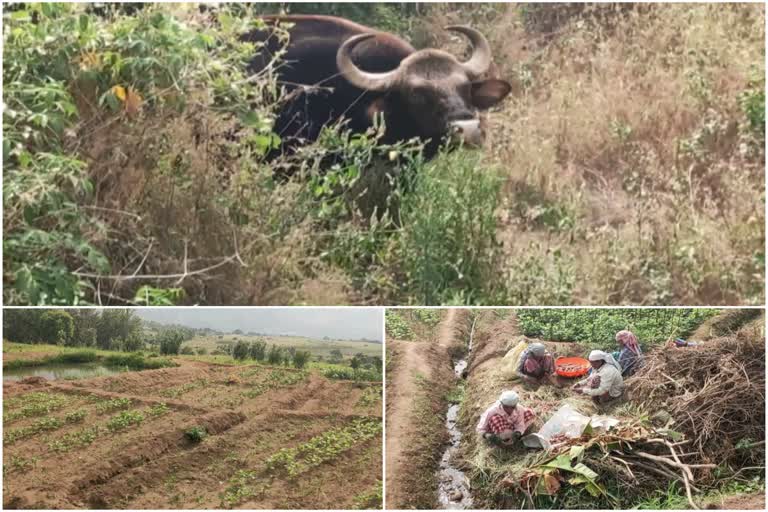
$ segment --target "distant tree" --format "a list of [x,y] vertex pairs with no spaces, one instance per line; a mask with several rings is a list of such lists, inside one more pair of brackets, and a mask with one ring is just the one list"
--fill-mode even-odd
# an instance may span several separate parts
[[193,348],[192,347],[188,345],[183,345],[180,350],[180,354],[185,355],[192,355],[195,353]]
[[144,342],[138,334],[131,334],[129,337],[122,340],[121,350],[128,352],[132,352],[139,351],[144,349]]
[[342,362],[343,360],[343,356],[342,352],[338,349],[335,349],[330,351],[329,362],[333,363],[334,364],[338,364]]
[[85,308],[68,310],[72,315],[74,322],[74,336],[75,344],[79,346],[96,347],[97,328],[100,317],[100,313],[97,310]]
[[283,358],[283,352],[281,348],[274,344],[270,346],[270,348],[267,357],[268,362],[273,365],[278,365],[282,362]]
[[205,347],[198,347],[196,351],[197,355],[206,355],[208,351],[207,350]]
[[350,360],[350,365],[352,369],[357,369],[361,367],[363,363],[362,362],[360,358],[356,355]]
[[42,340],[40,330],[40,316],[46,312],[41,309],[5,309],[3,312],[3,337],[11,341],[25,343],[40,343]]
[[160,353],[164,355],[175,355],[179,353],[181,345],[183,342],[184,335],[180,331],[173,329],[162,331],[158,336],[160,348]]
[[293,356],[293,365],[299,369],[304,368],[311,358],[311,353],[308,351],[300,351],[296,350]]
[[134,311],[127,309],[107,309],[102,312],[97,323],[97,334],[96,341],[99,348],[108,349],[112,344],[112,340],[119,339],[125,340],[141,335],[141,319],[135,315]]
[[43,342],[61,345],[69,345],[72,343],[74,334],[74,321],[72,317],[66,310],[56,309],[52,309],[44,312],[40,317],[40,335]]
[[239,329],[237,329],[233,331],[232,334],[238,335],[242,335],[243,333],[243,331]]
[[243,340],[238,340],[235,344],[232,350],[232,357],[238,360],[243,360],[249,357],[250,352],[250,348],[249,343]]
[[267,355],[267,343],[263,340],[258,340],[251,343],[250,350],[250,357],[255,360],[260,361],[264,361]]

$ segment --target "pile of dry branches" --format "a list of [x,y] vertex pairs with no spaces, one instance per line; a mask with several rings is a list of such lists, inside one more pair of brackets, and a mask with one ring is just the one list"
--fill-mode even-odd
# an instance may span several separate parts
[[698,451],[701,462],[720,464],[726,462],[740,467],[750,462],[764,462],[763,444],[765,437],[765,376],[764,337],[747,330],[730,336],[713,339],[696,347],[678,348],[660,347],[646,355],[645,365],[628,383],[630,397],[651,411],[666,411],[670,418],[669,427],[684,434],[691,442],[690,447]]

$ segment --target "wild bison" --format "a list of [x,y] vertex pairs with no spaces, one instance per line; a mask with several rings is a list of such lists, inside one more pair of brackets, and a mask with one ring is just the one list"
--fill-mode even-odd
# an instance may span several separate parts
[[[275,129],[287,147],[316,140],[322,127],[344,118],[353,132],[363,132],[371,127],[377,114],[383,114],[386,129],[382,142],[393,143],[417,137],[424,141],[427,155],[433,155],[446,136],[456,137],[469,146],[480,146],[485,138],[478,113],[498,103],[510,93],[510,83],[495,78],[481,79],[493,62],[489,43],[481,33],[466,26],[451,26],[446,29],[465,35],[474,49],[466,63],[439,49],[416,49],[399,37],[340,18],[328,16],[264,16],[268,26],[278,23],[291,23],[290,38],[282,63],[277,70],[278,81],[287,87],[289,100],[283,105],[276,121]],[[264,43],[251,65],[252,73],[262,71],[282,45],[271,29],[254,31],[244,36],[245,40]]]

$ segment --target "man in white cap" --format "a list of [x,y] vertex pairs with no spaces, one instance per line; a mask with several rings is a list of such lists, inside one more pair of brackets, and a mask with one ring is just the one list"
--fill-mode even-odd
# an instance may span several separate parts
[[546,349],[543,343],[536,342],[530,344],[526,350],[522,353],[517,370],[517,374],[525,383],[537,385],[541,383],[545,380],[554,385],[558,385],[555,372],[554,358]]
[[535,413],[529,408],[519,405],[519,397],[516,391],[502,391],[498,401],[486,410],[481,417],[476,429],[485,439],[495,444],[511,445],[519,439],[531,425],[535,418]]
[[619,398],[623,394],[624,385],[621,373],[621,367],[611,355],[603,351],[597,350],[593,350],[589,355],[589,360],[593,370],[591,374],[585,379],[576,383],[572,388],[577,393],[591,396],[594,401],[599,404],[603,404]]

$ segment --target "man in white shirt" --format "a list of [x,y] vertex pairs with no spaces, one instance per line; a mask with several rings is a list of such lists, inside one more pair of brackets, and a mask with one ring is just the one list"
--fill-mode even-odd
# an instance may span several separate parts
[[597,350],[593,350],[589,355],[589,360],[593,369],[589,377],[576,383],[572,388],[577,393],[591,396],[594,401],[599,404],[604,404],[620,397],[623,393],[624,385],[622,374],[621,367],[611,355],[603,351]]

